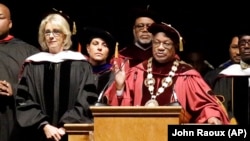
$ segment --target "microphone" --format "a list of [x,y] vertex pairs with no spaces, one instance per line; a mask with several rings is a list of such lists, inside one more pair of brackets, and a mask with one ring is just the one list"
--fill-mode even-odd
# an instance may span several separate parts
[[204,62],[209,68],[214,69],[213,65],[212,65],[206,60],[204,60]]
[[100,93],[99,97],[98,98],[96,104],[95,102],[95,106],[111,106],[107,104],[102,102],[102,99],[104,95],[105,90],[106,90],[109,85],[114,79],[113,78],[109,80],[104,87]]
[[[103,97],[105,93],[105,91],[108,87],[111,82],[115,80],[114,79],[116,73],[112,76],[114,77],[110,79],[103,88],[98,98],[96,104],[95,102],[95,106],[109,106],[111,105],[102,102]],[[129,59],[127,58],[126,57],[123,61],[123,63],[121,65],[120,70],[122,68]]]

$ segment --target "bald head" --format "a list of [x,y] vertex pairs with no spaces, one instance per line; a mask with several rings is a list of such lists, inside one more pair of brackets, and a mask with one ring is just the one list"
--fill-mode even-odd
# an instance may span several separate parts
[[1,3],[0,4],[0,14],[1,16],[5,16],[6,18],[10,20],[11,18],[11,14],[9,8],[5,5]]
[[9,33],[9,31],[12,27],[11,15],[10,12],[9,8],[5,5],[1,3],[0,4],[0,40],[5,38]]

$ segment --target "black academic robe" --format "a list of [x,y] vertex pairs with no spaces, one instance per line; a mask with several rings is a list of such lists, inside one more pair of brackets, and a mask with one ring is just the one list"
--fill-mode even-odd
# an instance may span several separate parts
[[225,69],[220,72],[215,82],[214,88],[214,92],[218,95],[223,95],[224,99],[223,103],[226,108],[228,112],[230,117],[236,119],[237,123],[243,125],[250,124],[250,68],[246,69],[241,69],[240,65],[238,64],[234,64]]
[[[93,122],[91,113],[89,109],[89,104],[92,104],[96,102],[98,96],[96,93],[96,89],[94,83],[92,69],[90,64],[85,60],[67,60],[58,63],[46,62],[34,62],[26,63],[25,66],[22,77],[19,84],[16,98],[17,120],[21,127],[29,131],[24,131],[28,133],[29,139],[26,138],[25,140],[45,140],[45,135],[42,130],[43,124],[48,123],[57,127],[62,127],[64,123],[88,123]],[[65,135],[63,139],[67,140]]]
[[208,85],[212,88],[214,87],[214,84],[216,80],[219,73],[223,70],[231,65],[235,64],[230,60],[229,60],[225,62],[220,65],[218,66],[220,67],[215,68],[215,69],[208,72],[204,75],[204,79]]
[[[16,86],[18,82],[18,75],[25,59],[29,56],[39,52],[39,50],[35,47],[20,40],[16,38],[14,38],[9,41],[0,43],[0,80],[5,80],[11,84],[13,89],[13,94],[15,94],[16,90]],[[14,100],[12,96],[10,97],[0,95],[0,141],[7,141],[11,140],[8,138],[16,137],[16,135],[13,131],[14,124],[15,120],[14,113]]]

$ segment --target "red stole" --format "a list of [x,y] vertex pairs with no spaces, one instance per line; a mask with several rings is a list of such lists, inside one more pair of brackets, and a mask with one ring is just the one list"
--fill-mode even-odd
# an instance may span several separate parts
[[8,35],[8,36],[1,40],[0,39],[0,43],[3,43],[8,42],[14,38],[14,36],[10,35]]

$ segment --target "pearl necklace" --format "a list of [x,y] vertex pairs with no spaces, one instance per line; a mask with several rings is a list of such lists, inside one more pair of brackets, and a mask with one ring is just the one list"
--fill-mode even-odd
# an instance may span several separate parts
[[154,96],[154,91],[155,79],[153,78],[152,69],[152,58],[153,57],[149,58],[147,66],[147,77],[144,82],[145,86],[149,88],[148,89],[151,95],[151,99],[146,102],[145,106],[159,106],[158,102],[156,101],[156,97],[163,93],[165,89],[165,88],[169,87],[172,83],[172,79],[176,72],[179,65],[179,61],[177,60],[175,60],[167,77],[164,77],[162,80],[162,84],[158,89],[155,95]]

